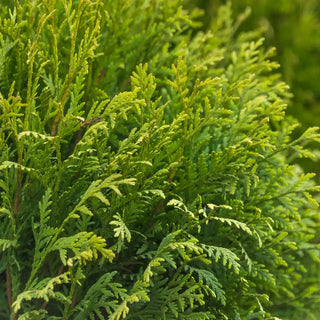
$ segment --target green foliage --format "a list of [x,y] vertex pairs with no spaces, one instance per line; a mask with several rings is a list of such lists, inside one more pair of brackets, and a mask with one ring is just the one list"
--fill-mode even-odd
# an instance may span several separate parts
[[313,278],[306,272],[310,265],[318,267],[320,252],[313,239],[319,224],[317,203],[313,196],[319,189],[312,180],[313,174],[304,174],[298,166],[288,164],[293,154],[313,158],[313,153],[303,148],[306,143],[320,141],[316,128],[311,128],[296,139],[290,138],[295,125],[284,118],[289,95],[287,87],[273,71],[278,65],[272,60],[273,50],[265,50],[256,33],[235,33],[243,17],[233,23],[229,6],[222,6],[208,32],[199,31],[199,10],[188,11],[183,8],[184,1],[100,0],[6,1],[0,8],[0,200],[0,275],[0,319],[136,319],[289,319],[293,310],[297,316],[313,316],[312,310],[319,305],[319,278]]
[[[257,1],[251,0],[230,0],[235,16],[246,12],[246,18],[244,22],[241,26],[241,30],[255,30],[263,35],[266,39],[266,46],[275,46],[277,50],[277,59],[280,64],[281,72],[285,81],[289,84],[293,95],[290,103],[288,107],[288,113],[298,119],[301,125],[295,131],[296,136],[300,135],[309,127],[318,126],[320,121],[320,89],[318,85],[318,80],[320,76],[320,67],[319,63],[320,47],[320,2],[317,0],[294,0],[289,2],[285,0],[273,1],[261,0]],[[218,6],[229,1],[223,0],[197,0],[195,1],[188,1],[189,6],[199,6],[205,10],[205,29],[209,26]],[[308,171],[320,173],[318,164],[319,158],[319,146],[313,143],[312,147],[317,150],[317,161],[312,161],[304,159],[297,161]]]

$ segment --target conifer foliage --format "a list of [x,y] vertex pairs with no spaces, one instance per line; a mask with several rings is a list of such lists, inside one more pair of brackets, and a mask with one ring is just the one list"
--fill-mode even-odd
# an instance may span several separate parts
[[55,0],[5,1],[0,6],[0,303],[0,319],[90,319],[129,320],[178,319],[183,320],[218,319],[282,319],[311,317],[319,299],[319,280],[308,275],[308,264],[320,262],[319,247],[312,239],[320,224],[313,194],[320,189],[312,183],[312,174],[305,174],[289,161],[295,157],[313,157],[304,146],[311,141],[320,141],[316,128],[311,128],[294,141],[289,137],[296,125],[284,119],[288,88],[273,71],[278,65],[272,60],[273,50],[265,51],[256,32],[234,34],[244,16],[232,22],[230,6],[221,6],[208,33],[199,32],[200,10],[185,11],[182,0]]

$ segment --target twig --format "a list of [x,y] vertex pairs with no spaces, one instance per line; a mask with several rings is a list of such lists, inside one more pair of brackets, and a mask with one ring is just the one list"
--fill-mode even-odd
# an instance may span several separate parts
[[12,298],[11,281],[11,274],[9,266],[6,271],[6,290],[8,303],[10,311],[12,311]]
[[76,306],[76,296],[73,296],[72,298],[72,302],[70,306],[71,309],[74,308],[75,304]]
[[51,132],[51,137],[55,136],[56,130],[59,120],[59,114],[57,114],[57,115],[54,122]]
[[77,133],[75,141],[75,145],[77,145],[81,138],[84,130],[86,127],[98,122],[102,119],[101,118],[100,116],[97,117],[84,122],[81,126]]

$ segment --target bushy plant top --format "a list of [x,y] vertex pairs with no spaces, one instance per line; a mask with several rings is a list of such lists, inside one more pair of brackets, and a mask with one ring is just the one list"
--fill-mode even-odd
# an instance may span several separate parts
[[319,279],[308,277],[308,264],[319,260],[319,247],[312,242],[319,220],[313,193],[319,190],[312,181],[312,174],[304,174],[300,168],[290,164],[289,156],[313,157],[304,146],[311,141],[320,141],[316,128],[310,128],[295,141],[289,137],[296,125],[284,119],[288,88],[273,71],[278,65],[272,60],[273,50],[264,50],[256,32],[234,34],[243,16],[232,22],[230,6],[221,7],[210,30],[206,33],[198,31],[200,10],[186,11],[179,0],[115,0],[109,1],[77,0],[36,0],[31,1],[3,1],[0,10],[0,251],[0,319],[135,319],[289,319],[293,311],[298,319],[311,314],[319,292]]

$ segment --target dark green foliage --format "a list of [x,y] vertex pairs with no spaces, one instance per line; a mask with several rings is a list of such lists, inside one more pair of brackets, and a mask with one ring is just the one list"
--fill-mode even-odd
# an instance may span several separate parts
[[320,140],[317,128],[311,128],[294,140],[290,136],[296,125],[285,121],[284,114],[289,94],[286,86],[272,70],[278,67],[272,60],[273,50],[265,51],[255,32],[234,35],[242,17],[233,23],[229,6],[221,7],[209,32],[199,32],[199,11],[188,12],[182,8],[183,1],[148,1],[36,0],[9,2],[1,7],[0,36],[1,93],[0,98],[0,183],[1,193],[0,222],[0,319],[184,319],[291,319],[293,311],[297,319],[313,315],[313,308],[319,306],[319,279],[311,277],[307,272],[308,264],[315,266],[320,261],[319,247],[312,240],[319,224],[317,204],[312,195],[320,189],[314,185],[311,174],[304,174],[299,167],[289,164],[288,156],[313,157],[304,147],[307,143]]

